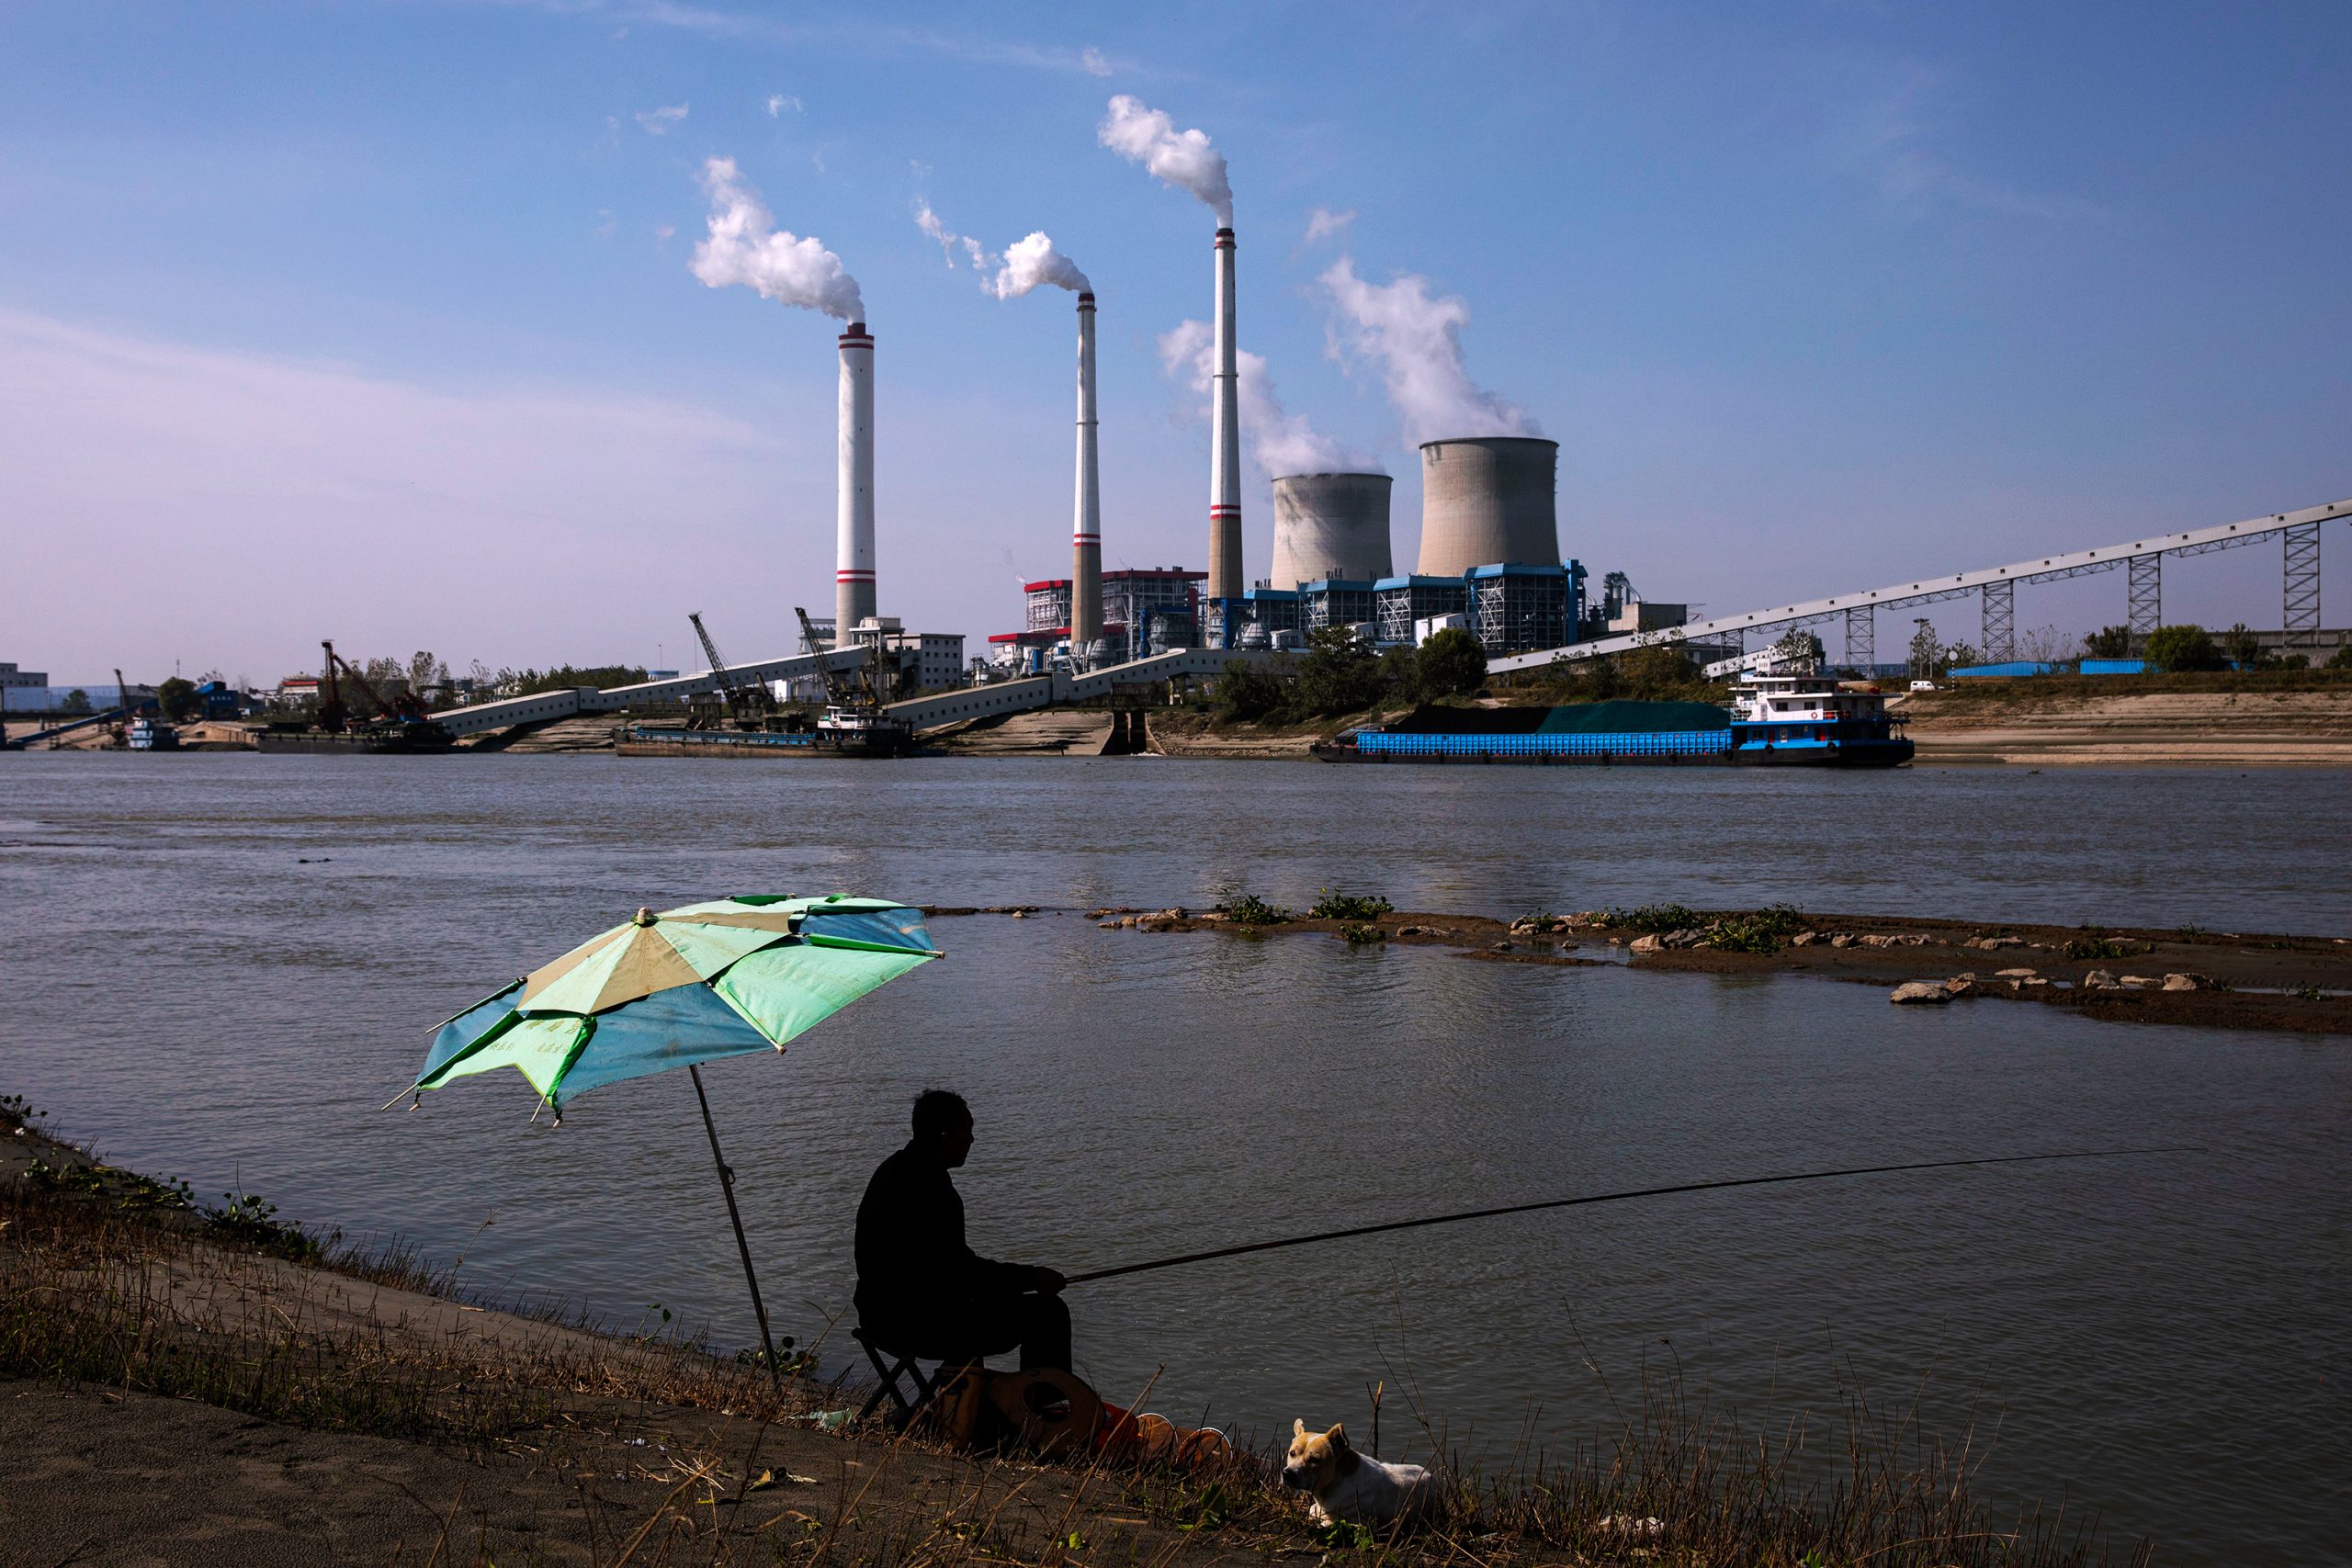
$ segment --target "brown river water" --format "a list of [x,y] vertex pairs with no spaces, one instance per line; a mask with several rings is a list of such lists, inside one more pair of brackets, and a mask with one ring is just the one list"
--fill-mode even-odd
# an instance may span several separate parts
[[[1111,933],[1070,915],[936,920],[948,953],[773,1056],[731,1059],[706,1071],[778,1329],[807,1341],[848,1303],[855,1197],[922,1086],[957,1087],[977,1108],[980,1143],[960,1180],[981,1250],[1075,1271],[1223,1244],[1465,1207],[1770,1171],[2064,1148],[2190,1144],[2196,1154],[1887,1177],[1680,1197],[1414,1231],[1073,1288],[1080,1371],[1121,1403],[1158,1372],[1153,1406],[1253,1435],[1368,1416],[1367,1384],[1385,1381],[1384,1452],[1425,1457],[1414,1398],[1468,1457],[1505,1463],[1527,1435],[1555,1450],[1607,1426],[1649,1367],[1754,1426],[1805,1413],[1826,1438],[1849,1393],[1974,1441],[1993,1496],[2037,1496],[2187,1564],[2352,1559],[2352,1040],[2104,1024],[2035,1007],[1893,1010],[1874,986],[1481,964],[1439,950],[1351,951],[1330,939]],[[586,1095],[549,1131],[519,1077],[484,1077],[389,1111],[440,1018],[637,908],[727,893],[856,890],[932,904],[1203,905],[1227,885],[1297,905],[1333,885],[1416,908],[1501,915],[1647,901],[2352,934],[2352,780],[2340,773],[1911,771],[1871,777],[1625,770],[1357,769],[1154,760],[755,763],[584,757],[337,758],[19,754],[0,758],[0,1079],[111,1158],[216,1194],[242,1185],[312,1224],[412,1236],[486,1296],[556,1295],[627,1326],[665,1310],[731,1348],[755,1337],[688,1083],[672,1074]]]

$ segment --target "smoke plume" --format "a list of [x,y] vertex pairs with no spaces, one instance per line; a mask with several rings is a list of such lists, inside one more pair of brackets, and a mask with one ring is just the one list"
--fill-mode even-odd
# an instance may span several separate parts
[[697,243],[690,265],[695,276],[710,288],[742,285],[785,304],[814,310],[847,322],[865,319],[860,288],[837,257],[814,238],[801,238],[775,228],[774,219],[730,158],[714,157],[707,161],[701,176],[712,204],[707,238]]
[[1467,375],[1458,333],[1470,316],[1466,302],[1455,296],[1431,298],[1427,278],[1408,274],[1383,287],[1358,278],[1350,257],[1343,255],[1317,280],[1329,291],[1340,313],[1346,342],[1357,354],[1377,362],[1390,399],[1402,419],[1408,442],[1466,437],[1541,435],[1537,423],[1524,410],[1476,386]]
[[925,199],[918,199],[915,217],[917,224],[923,233],[941,245],[948,266],[955,268],[956,252],[960,248],[967,254],[970,264],[976,271],[985,270],[988,259],[985,250],[977,240],[956,233],[948,229]]
[[982,286],[998,299],[1016,299],[1046,283],[1071,291],[1091,290],[1088,278],[1067,256],[1057,251],[1050,238],[1044,231],[1034,231],[1010,247],[1004,254],[995,279]]
[[[925,199],[917,201],[916,223],[926,235],[941,245],[951,269],[956,265],[957,251],[962,251],[979,277],[981,290],[999,299],[1017,299],[1047,283],[1072,291],[1091,290],[1088,278],[1043,231],[1034,231],[1000,255],[989,253],[978,240],[950,231]],[[992,266],[997,271],[993,279],[986,275]]]
[[[1286,413],[1274,389],[1263,355],[1236,349],[1238,414],[1252,457],[1269,479],[1301,473],[1328,472],[1384,472],[1385,467],[1315,429],[1305,416]],[[1208,323],[1189,319],[1158,339],[1165,370],[1171,378],[1183,377],[1193,390],[1206,398],[1216,368],[1214,333]]]
[[1152,109],[1132,96],[1114,96],[1099,130],[1100,142],[1132,161],[1143,164],[1151,175],[1189,192],[1212,208],[1223,224],[1230,226],[1233,220],[1232,197],[1225,158],[1214,149],[1205,133],[1197,129],[1177,131],[1169,114]]

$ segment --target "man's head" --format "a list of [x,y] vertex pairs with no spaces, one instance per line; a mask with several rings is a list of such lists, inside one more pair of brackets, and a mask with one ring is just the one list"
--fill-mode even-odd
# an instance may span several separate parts
[[961,1168],[973,1144],[973,1122],[969,1109],[963,1098],[951,1091],[937,1089],[924,1090],[914,1101],[912,1114],[912,1143],[932,1155],[944,1169]]

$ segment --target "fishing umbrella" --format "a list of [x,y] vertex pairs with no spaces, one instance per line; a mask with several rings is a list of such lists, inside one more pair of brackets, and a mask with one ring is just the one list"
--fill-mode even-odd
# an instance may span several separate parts
[[655,912],[645,908],[442,1023],[410,1092],[415,1099],[457,1078],[511,1066],[522,1072],[560,1124],[563,1105],[588,1089],[684,1066],[693,1080],[772,1371],[778,1365],[740,1214],[698,1069],[706,1060],[766,1050],[781,1052],[788,1041],[883,984],[939,956],[919,909],[891,901],[836,895],[817,899],[746,894]]

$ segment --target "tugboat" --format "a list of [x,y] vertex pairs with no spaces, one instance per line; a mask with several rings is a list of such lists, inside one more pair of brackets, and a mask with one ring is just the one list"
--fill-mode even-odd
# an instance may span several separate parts
[[1891,768],[1911,761],[1916,744],[1898,732],[1906,719],[1887,713],[1886,698],[1876,682],[1836,682],[1810,669],[1759,671],[1747,674],[1735,688],[1730,729],[1731,761],[1739,765]]

